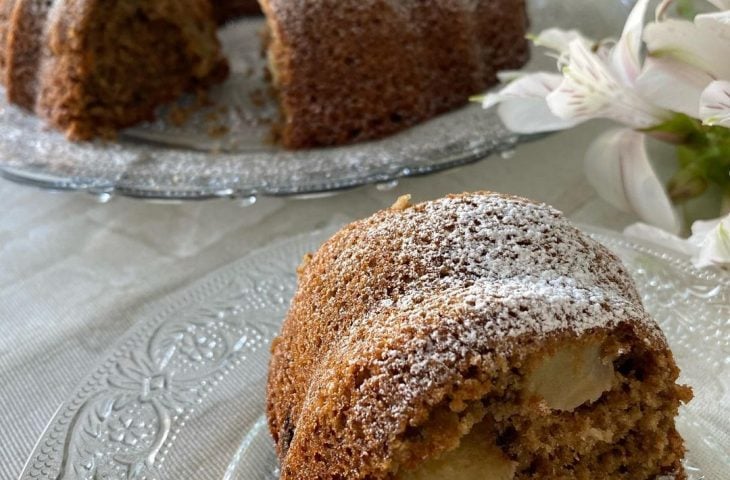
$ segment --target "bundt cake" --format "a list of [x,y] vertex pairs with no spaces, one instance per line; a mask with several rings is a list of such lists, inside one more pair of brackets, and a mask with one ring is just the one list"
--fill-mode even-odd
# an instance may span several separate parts
[[379,137],[400,130],[467,102],[469,97],[496,82],[496,73],[501,69],[518,68],[526,60],[528,52],[526,34],[527,20],[524,0],[361,0],[353,1],[331,0],[260,0],[270,30],[268,52],[273,84],[278,93],[282,121],[279,134],[283,145],[289,148],[335,145]]
[[569,224],[556,209],[524,199],[490,193],[462,194],[413,206],[405,201],[341,230],[300,266],[298,288],[281,332],[273,343],[267,391],[268,420],[281,464],[281,480],[358,480],[654,479],[663,475],[686,479],[681,462],[685,449],[674,422],[680,403],[691,400],[691,389],[675,384],[679,372],[661,330],[644,309],[631,278],[616,256]]
[[[278,129],[282,144],[290,148],[340,144],[389,134],[466,102],[468,97],[496,81],[496,70],[521,66],[527,54],[525,0],[439,0],[431,2],[416,0],[262,0],[263,9],[268,18],[270,71],[278,95],[283,119]],[[6,88],[8,100],[34,112],[75,141],[111,135],[119,129],[153,117],[155,108],[178,97],[183,91],[204,88],[223,79],[228,69],[216,35],[216,25],[239,15],[260,11],[257,0],[0,0],[0,80]]]
[[0,78],[6,89],[8,100],[35,112],[51,125],[77,140],[112,135],[119,129],[153,117],[156,106],[173,100],[186,90],[202,88],[225,78],[228,66],[221,52],[209,0],[14,0],[0,0]]

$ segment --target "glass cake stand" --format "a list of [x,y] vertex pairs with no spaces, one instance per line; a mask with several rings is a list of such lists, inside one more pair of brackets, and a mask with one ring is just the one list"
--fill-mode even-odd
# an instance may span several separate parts
[[[123,132],[116,143],[70,143],[59,133],[47,129],[39,119],[11,105],[0,104],[0,173],[8,179],[46,188],[85,191],[106,196],[114,194],[145,198],[188,199],[303,194],[338,190],[371,183],[389,182],[404,177],[429,173],[480,160],[494,153],[512,150],[518,144],[536,137],[518,137],[503,126],[494,110],[486,111],[474,104],[443,115],[403,132],[380,140],[343,147],[297,151],[283,150],[269,141],[271,124],[278,112],[265,79],[265,59],[261,57],[259,33],[263,25],[262,19],[244,19],[225,27],[221,32],[224,49],[231,62],[232,74],[229,80],[210,92],[210,105],[197,105],[194,98],[182,98],[178,104],[161,109],[158,122],[141,125]],[[580,0],[532,0],[529,5],[533,31],[554,26],[577,27],[596,37],[618,34],[629,7],[623,1],[587,2]],[[534,55],[527,69],[554,68],[554,61],[539,53]]]
[[[315,250],[333,232],[329,230],[300,236],[256,252],[205,277],[190,287],[146,308],[133,328],[106,355],[51,420],[24,469],[21,480],[42,478],[75,479],[153,479],[176,478],[261,480],[277,478],[277,463],[265,418],[265,387],[270,342],[278,331],[296,284],[295,269],[304,254]],[[687,259],[654,245],[595,228],[582,228],[618,254],[632,272],[646,305],[664,330],[683,373],[679,381],[693,386],[695,399],[682,409],[677,423],[688,449],[686,468],[691,480],[722,478],[720,472],[730,472],[730,457],[725,440],[730,434],[730,378],[728,326],[730,315],[730,276],[718,270],[696,270]]]

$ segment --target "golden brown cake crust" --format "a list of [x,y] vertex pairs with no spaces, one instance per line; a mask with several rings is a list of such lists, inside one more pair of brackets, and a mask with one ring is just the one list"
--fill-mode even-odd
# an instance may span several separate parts
[[[487,193],[475,193],[449,197],[403,209],[387,210],[347,226],[335,235],[301,268],[298,288],[281,333],[272,346],[267,402],[270,427],[282,465],[282,480],[389,479],[398,468],[413,467],[433,452],[434,445],[420,445],[412,434],[444,400],[462,403],[481,399],[490,387],[475,379],[489,378],[489,372],[507,371],[536,351],[549,348],[550,343],[581,336],[603,338],[615,331],[666,360],[669,396],[674,395],[673,382],[678,373],[661,331],[644,310],[629,274],[614,255],[570,225],[555,209],[520,198]],[[673,425],[666,433],[672,440],[669,464],[676,469],[683,450]],[[443,437],[440,442],[455,442],[459,438]]]
[[467,102],[469,96],[482,91],[495,82],[497,70],[520,67],[527,58],[527,42],[524,37],[527,25],[524,0],[440,0],[429,2],[414,0],[363,0],[355,2],[343,2],[339,0],[263,0],[261,4],[267,17],[272,35],[270,50],[283,116],[282,143],[290,148],[340,144],[382,136],[402,129]]

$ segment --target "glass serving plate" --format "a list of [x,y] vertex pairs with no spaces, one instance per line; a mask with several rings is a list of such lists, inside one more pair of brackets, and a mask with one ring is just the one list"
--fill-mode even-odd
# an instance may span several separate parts
[[[61,134],[49,130],[35,117],[2,101],[0,108],[0,173],[8,179],[54,189],[83,190],[106,196],[115,193],[128,196],[175,199],[300,194],[337,190],[370,183],[388,182],[401,177],[429,173],[482,159],[493,153],[506,151],[533,137],[520,137],[506,130],[494,111],[485,111],[475,103],[385,139],[343,147],[300,151],[286,151],[269,142],[271,123],[277,114],[277,107],[268,92],[259,34],[264,22],[260,19],[244,19],[225,27],[221,32],[224,49],[231,62],[232,74],[228,81],[211,91],[209,105],[197,105],[194,98],[184,98],[176,105],[161,109],[158,122],[138,126],[123,132],[116,143],[68,143]],[[618,34],[628,8],[625,1],[586,2],[582,0],[531,0],[530,5],[533,32],[552,26],[578,27],[597,37]],[[536,54],[527,69],[554,68],[554,60]]]
[[[277,463],[265,418],[265,385],[270,342],[277,333],[296,285],[295,270],[304,254],[316,250],[332,231],[323,231],[298,237],[259,251],[205,277],[201,281],[158,304],[128,332],[61,407],[38,442],[21,476],[21,480],[45,478],[64,479],[165,479],[182,478],[240,480],[277,479]],[[682,409],[677,423],[688,448],[686,467],[690,480],[718,479],[730,469],[730,456],[723,438],[730,436],[730,378],[728,326],[730,315],[730,277],[720,271],[694,269],[687,259],[659,247],[602,230],[582,228],[617,253],[630,268],[647,306],[665,331],[682,371],[680,381],[694,387],[695,399]]]

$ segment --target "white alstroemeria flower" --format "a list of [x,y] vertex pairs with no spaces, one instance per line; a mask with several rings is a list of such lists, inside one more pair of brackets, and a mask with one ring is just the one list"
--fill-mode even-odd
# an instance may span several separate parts
[[[636,83],[642,95],[661,107],[686,114],[696,118],[702,118],[703,98],[708,96],[711,101],[717,99],[704,91],[717,79],[730,79],[730,65],[726,60],[730,54],[730,11],[697,15],[693,23],[685,20],[671,19],[650,24],[646,27],[644,37],[649,53],[644,70]],[[719,7],[722,2],[712,2]]]
[[[596,53],[586,48],[582,42],[575,40],[570,43],[568,52],[561,57],[563,80],[559,87],[547,96],[546,101],[551,111],[560,118],[586,121],[595,118],[606,118],[615,120],[635,128],[647,128],[657,125],[670,118],[670,114],[643,99],[628,82],[634,77],[633,62],[620,60],[620,55],[613,55],[620,46],[621,41],[613,48],[611,58],[617,58],[616,63],[609,63],[600,58]],[[616,65],[626,66],[626,70],[616,69]]]
[[648,6],[648,0],[639,0],[630,14],[619,41],[609,49],[604,48],[594,51],[589,45],[579,40],[572,40],[568,45],[568,49],[561,57],[559,64],[564,75],[564,80],[560,87],[548,96],[547,101],[550,108],[558,117],[578,119],[605,118],[612,119],[636,128],[648,128],[659,124],[671,117],[669,112],[652,104],[642,97],[636,88],[636,81],[641,72],[642,66],[641,50],[644,20]]
[[551,28],[541,32],[537,37],[528,36],[536,46],[543,47],[554,51],[560,53],[567,51],[570,43],[575,40],[579,40],[590,47],[596,43],[585,36],[578,30],[565,30],[557,28]]
[[669,110],[685,114],[695,118],[699,116],[700,105],[699,100],[704,90],[714,79],[711,75],[679,60],[667,57],[650,57],[645,60],[643,71],[637,80],[637,87],[643,96],[653,103]]
[[667,14],[670,7],[674,2],[674,0],[662,0],[656,8],[655,13],[655,18],[658,20],[662,19],[662,21]]
[[[563,79],[562,75],[557,73],[539,72],[527,74],[523,72],[505,71],[498,74],[500,81],[508,84],[497,93],[489,93],[481,99],[483,108],[488,109],[498,104],[498,114],[507,128],[516,133],[527,134],[549,132],[573,128],[583,120],[560,119],[551,112],[546,102],[546,97],[560,85]],[[576,30],[564,30],[556,28],[552,28],[543,31],[537,36],[531,38],[534,44],[553,50],[558,56],[568,49],[568,45],[574,40],[584,43],[590,48],[593,42]]]
[[652,23],[645,27],[644,40],[647,46],[649,55],[656,58],[671,58],[685,63],[706,72],[714,78],[730,78],[730,64],[724,60],[730,55],[730,11],[707,14],[697,15],[693,23],[686,20],[673,19]]
[[620,38],[616,46],[610,54],[613,71],[619,75],[625,85],[633,85],[641,70],[641,60],[642,40],[645,17],[649,2],[648,0],[639,0],[629,14]]
[[692,229],[692,234],[688,240],[689,244],[697,249],[693,260],[695,265],[699,267],[712,266],[730,266],[730,214],[726,217],[710,221],[698,221],[693,224]]
[[[505,86],[500,92],[487,95],[483,100],[483,107],[488,108],[498,104],[500,117],[507,127],[518,133],[533,133],[566,129],[593,118],[606,118],[615,120],[637,130],[656,126],[671,118],[672,113],[647,101],[635,87],[642,70],[642,32],[649,0],[639,0],[630,15],[618,42],[594,42],[574,30],[548,29],[533,39],[536,44],[549,48],[558,54],[558,65],[562,74],[540,72],[526,75]],[[609,132],[596,140],[589,150],[586,165],[588,177],[601,196],[618,208],[635,213],[645,220],[673,232],[680,230],[677,216],[665,191],[650,164],[645,148],[643,135],[630,129]]]
[[649,103],[636,92],[635,83],[641,71],[641,44],[643,24],[649,0],[639,0],[630,15],[619,41],[612,45],[592,41],[575,30],[547,29],[532,40],[537,44],[550,49],[559,54],[558,64],[562,75],[543,72],[528,74],[503,88],[499,93],[489,94],[484,98],[483,107],[488,108],[500,103],[500,117],[509,128],[519,133],[534,133],[569,128],[592,118],[606,118],[616,120],[635,128],[648,128],[661,123],[670,117],[670,113]]
[[665,231],[658,227],[641,222],[637,222],[625,228],[623,232],[626,236],[650,241],[656,244],[691,257],[696,253],[696,248],[689,244],[688,240],[679,236]]
[[620,210],[637,214],[641,219],[671,233],[678,233],[680,229],[679,218],[667,194],[650,163],[645,144],[645,135],[630,129],[613,129],[603,134],[594,141],[586,153],[585,167],[589,181],[601,197]]
[[730,82],[726,81],[714,81],[708,86],[701,95],[699,115],[705,125],[720,126],[730,128]]
[[526,134],[545,132],[567,129],[579,124],[579,120],[562,119],[553,114],[548,107],[546,100],[547,95],[559,86],[562,81],[562,75],[539,72],[540,73],[529,74],[512,81],[498,93],[491,93],[486,95],[482,102],[483,108],[490,108],[497,104],[500,117],[507,128],[514,132]]
[[623,233],[629,236],[647,240],[691,257],[694,265],[699,268],[712,266],[725,267],[730,267],[730,215],[713,220],[694,222],[692,226],[692,235],[687,240],[650,225],[639,223],[634,224],[626,228]]

